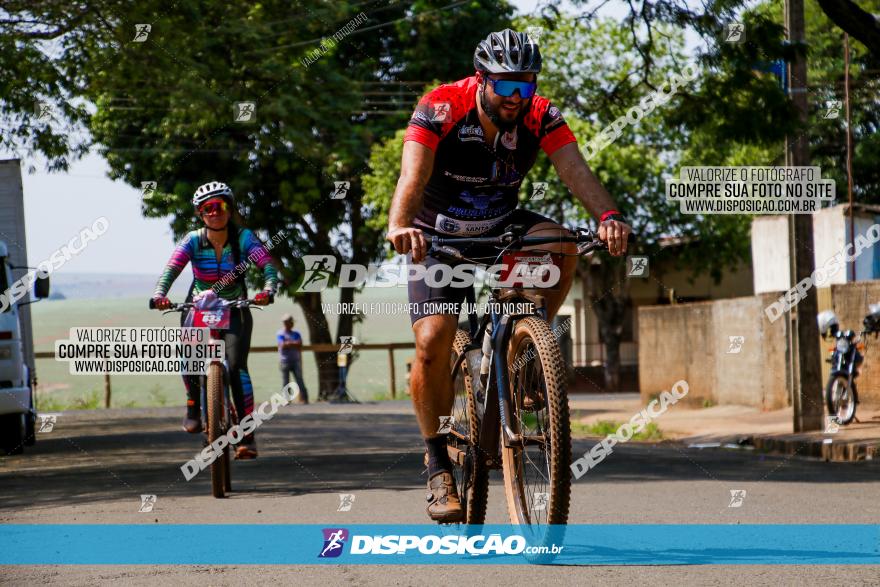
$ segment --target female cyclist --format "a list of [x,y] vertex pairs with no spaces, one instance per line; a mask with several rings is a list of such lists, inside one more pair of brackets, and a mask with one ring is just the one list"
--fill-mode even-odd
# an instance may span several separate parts
[[[263,271],[264,289],[253,298],[258,305],[267,305],[272,299],[277,283],[277,273],[266,250],[252,231],[238,226],[233,222],[234,200],[232,190],[224,183],[213,181],[200,186],[195,192],[192,202],[204,226],[200,229],[189,232],[178,244],[158,281],[153,297],[155,308],[166,309],[171,304],[166,294],[174,281],[188,263],[192,263],[194,281],[186,301],[192,301],[193,297],[213,290],[216,295],[227,300],[247,298],[244,276],[247,263],[253,262]],[[254,407],[253,390],[247,365],[253,322],[249,308],[232,309],[230,328],[224,334],[227,361],[234,406],[239,420],[251,413]],[[196,433],[202,431],[199,375],[183,375],[187,398],[187,408],[183,426],[187,432]],[[258,455],[253,433],[243,439],[236,449],[236,459],[253,459]],[[181,315],[181,325],[187,316]]]

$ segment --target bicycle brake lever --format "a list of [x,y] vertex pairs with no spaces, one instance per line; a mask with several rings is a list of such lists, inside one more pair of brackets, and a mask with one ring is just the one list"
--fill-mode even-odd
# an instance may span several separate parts
[[435,252],[444,255],[451,257],[457,260],[463,260],[463,256],[460,251],[448,245],[444,245],[439,247],[434,247]]
[[583,255],[593,251],[607,248],[607,245],[601,241],[593,241],[586,243],[579,243],[577,246],[578,254]]

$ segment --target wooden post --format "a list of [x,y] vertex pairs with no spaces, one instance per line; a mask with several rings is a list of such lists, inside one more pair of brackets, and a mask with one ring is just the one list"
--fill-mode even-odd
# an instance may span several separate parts
[[394,357],[394,350],[393,346],[389,346],[388,351],[390,378],[389,377],[390,394],[392,399],[396,399],[396,379]]
[[[818,351],[817,301],[816,286],[806,290],[806,295],[790,311],[788,317],[790,324],[789,366],[793,415],[793,432],[823,430],[822,385],[820,379],[820,359]],[[785,0],[785,21],[788,41],[796,50],[788,74],[791,99],[803,129],[808,124],[806,45],[804,17],[804,0]],[[813,245],[813,224],[811,214],[790,214],[789,219],[790,282],[793,287],[811,276],[815,268]],[[810,154],[807,132],[802,132],[799,136],[786,136],[786,164],[790,166],[810,166]]]
[[[852,147],[853,145],[851,125],[850,94],[850,77],[849,75],[850,65],[849,37],[848,33],[844,33],[845,73],[844,78],[846,127],[847,131],[847,155],[846,157],[849,223],[849,244],[854,244],[854,207],[853,192],[852,169]],[[850,273],[850,277],[849,281],[856,281],[856,271],[855,258],[849,263]]]
[[584,343],[582,331],[582,320],[583,302],[579,297],[574,300],[575,341],[574,344],[574,353],[573,364],[577,366],[583,366],[585,363],[582,353]]
[[111,400],[111,385],[110,374],[105,372],[104,377],[104,408],[110,408]]

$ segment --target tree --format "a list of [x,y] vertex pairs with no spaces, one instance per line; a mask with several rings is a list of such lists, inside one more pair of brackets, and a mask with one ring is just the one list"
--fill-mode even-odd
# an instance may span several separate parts
[[[631,32],[633,46],[637,48],[641,56],[640,70],[646,75],[652,65],[652,47],[657,36],[652,32],[657,26],[668,25],[680,30],[689,29],[697,34],[712,47],[717,47],[718,38],[722,33],[724,23],[743,22],[738,18],[754,6],[749,0],[716,0],[699,4],[686,0],[655,0],[638,3],[626,2],[627,12],[624,22]],[[870,52],[875,68],[880,62],[880,23],[875,0],[817,0],[818,5],[830,21],[862,43]],[[608,2],[591,0],[571,0],[572,4],[582,9],[578,17],[587,21],[593,19],[597,12]],[[559,12],[559,6],[564,3],[560,0],[551,0],[543,7],[543,12],[549,19]],[[773,4],[781,7],[782,1],[774,0]]]
[[[678,111],[679,121],[698,134],[703,127],[711,136],[718,130],[742,143],[758,141],[769,144],[777,137],[781,155],[783,135],[791,130],[810,133],[811,157],[838,186],[845,186],[845,125],[843,116],[826,117],[828,101],[843,101],[843,32],[849,33],[852,54],[851,75],[854,193],[856,200],[867,203],[880,203],[880,103],[876,73],[880,66],[880,2],[876,0],[819,0],[805,3],[808,75],[811,116],[809,128],[792,130],[790,113],[785,103],[730,99],[738,93],[737,86],[753,75],[755,67],[777,60],[787,60],[797,48],[785,46],[783,31],[783,0],[764,1],[756,5],[745,0],[718,0],[700,5],[686,0],[655,0],[641,3],[627,3],[628,11],[623,23],[630,36],[630,43],[639,55],[632,67],[644,80],[654,64],[654,47],[662,36],[654,33],[658,27],[667,26],[695,33],[704,46],[697,57],[705,64],[728,73],[720,85],[718,77],[701,86],[705,92],[702,99],[686,93],[684,99],[697,101]],[[741,45],[724,43],[721,38],[725,24],[745,21],[747,41]],[[572,0],[580,10],[578,18],[589,24],[604,1]],[[561,2],[553,0],[544,7],[545,23],[552,24]],[[741,109],[750,106],[755,117],[731,115],[730,108]],[[845,191],[838,188],[838,199],[844,197]],[[718,123],[728,127],[712,129]]]
[[[182,0],[173,4],[152,0],[133,4],[116,0],[81,2],[8,2],[9,18],[1,22],[3,49],[15,47],[23,59],[18,63],[4,50],[4,98],[0,112],[16,119],[18,143],[48,155],[52,169],[61,169],[93,144],[107,160],[113,176],[139,188],[142,182],[156,181],[156,190],[143,204],[147,216],[170,216],[177,236],[192,227],[191,192],[203,181],[221,177],[235,189],[246,224],[268,236],[285,236],[272,252],[284,280],[284,290],[302,306],[313,343],[333,341],[326,316],[321,311],[321,294],[296,291],[304,273],[303,255],[332,255],[344,262],[364,264],[382,255],[382,232],[367,224],[372,210],[362,204],[361,174],[372,143],[404,125],[422,83],[410,84],[404,76],[415,75],[423,79],[456,75],[460,64],[438,58],[437,44],[453,38],[475,44],[488,31],[506,26],[512,8],[505,2],[473,0],[463,6],[434,1],[402,3],[325,2],[321,0],[303,0],[292,15],[288,1],[263,2]],[[89,134],[79,143],[63,132],[50,133],[34,116],[28,96],[38,87],[63,108],[65,116],[82,124]],[[321,396],[326,396],[336,388],[335,353],[318,354]],[[235,119],[237,103],[255,102],[256,114],[248,123]],[[350,334],[355,316],[340,315],[336,336]],[[336,180],[350,183],[346,199],[330,199]],[[151,23],[146,37],[135,40],[136,23]],[[340,288],[340,302],[351,301],[356,293],[352,288]],[[379,106],[374,96],[390,94]]]
[[[622,211],[633,219],[641,250],[653,258],[660,254],[658,236],[682,237],[699,241],[699,246],[684,247],[677,256],[677,266],[720,278],[722,270],[749,259],[748,241],[750,218],[743,216],[682,216],[654,196],[663,192],[663,186],[640,178],[643,169],[658,176],[674,176],[681,165],[768,165],[782,163],[784,138],[787,133],[812,132],[816,144],[828,143],[828,124],[815,130],[798,127],[787,99],[775,78],[756,71],[775,61],[789,60],[797,48],[784,46],[780,2],[768,3],[734,17],[732,9],[698,19],[680,12],[664,12],[657,7],[675,4],[661,1],[632,12],[623,29],[584,13],[576,20],[557,18],[532,21],[551,30],[541,39],[548,55],[565,54],[565,59],[551,64],[541,88],[566,111],[596,123],[593,131],[605,126],[657,85],[657,74],[669,75],[669,63],[680,62],[680,44],[670,43],[669,23],[691,25],[709,41],[707,49],[696,54],[702,72],[699,80],[683,88],[676,100],[666,105],[654,119],[646,119],[589,162],[614,197],[623,197]],[[588,281],[607,352],[606,385],[615,388],[617,348],[626,293],[621,269],[612,262],[591,269]],[[879,165],[864,164],[877,150],[874,145],[876,91],[854,117],[854,126],[862,123],[863,132],[855,131],[862,141],[860,176],[874,176]],[[818,48],[839,57],[839,41],[828,41],[836,35],[821,12],[812,10],[810,38],[821,40]],[[749,42],[737,45],[717,41],[723,19],[745,23]],[[829,148],[826,175],[840,179],[842,150],[838,137],[837,148]],[[810,71],[810,79],[838,77],[833,61],[826,56],[825,62],[810,58],[822,71]],[[531,179],[553,182],[539,170],[549,166],[541,159]],[[629,144],[635,151],[619,152],[616,144]],[[655,146],[654,153],[638,152],[645,144]],[[565,194],[562,185],[550,193]],[[720,8],[737,3],[715,3]],[[861,70],[867,69],[868,59],[863,60]]]
[[[639,239],[639,251],[655,258],[661,253],[661,237],[680,236],[700,240],[702,246],[713,249],[713,258],[693,264],[694,251],[688,251],[694,272],[706,271],[718,277],[725,268],[749,258],[747,217],[685,216],[665,201],[664,179],[674,173],[692,138],[685,125],[671,115],[684,107],[681,95],[646,114],[636,125],[627,125],[614,143],[597,151],[588,163],[618,203],[621,211],[631,222]],[[546,66],[540,77],[541,92],[560,107],[585,152],[593,151],[584,144],[670,77],[681,73],[686,64],[681,34],[663,28],[654,46],[654,60],[648,79],[632,74],[640,56],[630,43],[629,33],[610,19],[588,23],[559,15],[548,28],[546,21],[530,19],[517,22],[518,28],[545,26],[539,38]],[[619,351],[624,313],[629,297],[624,260],[603,256],[601,264],[580,263],[579,270],[589,288],[590,304],[598,318],[608,360],[606,366],[606,387],[615,390],[619,384]],[[548,159],[541,153],[522,188],[523,205],[573,226],[582,225],[590,219],[559,179]],[[380,195],[391,191],[399,173],[400,136],[375,146],[370,161],[371,172],[364,182],[367,199],[381,211],[373,219],[382,223],[385,201]],[[770,106],[783,103],[774,81],[749,75],[745,86],[737,81],[712,80],[722,85],[730,85],[745,96],[758,96]],[[548,183],[547,198],[536,202],[524,198],[536,181]],[[701,70],[701,78],[688,84],[687,90],[699,99],[704,80],[714,74]],[[731,112],[743,117],[751,114],[730,108]],[[740,147],[730,153],[758,151]],[[734,146],[734,139],[727,138],[725,145]],[[730,157],[720,157],[718,163],[723,164]]]
[[880,20],[878,20],[877,3],[869,1],[861,1],[863,5],[870,8],[871,12],[860,7],[857,3],[850,0],[818,0],[819,5],[828,18],[841,29],[859,41],[873,54],[875,61],[880,61]]

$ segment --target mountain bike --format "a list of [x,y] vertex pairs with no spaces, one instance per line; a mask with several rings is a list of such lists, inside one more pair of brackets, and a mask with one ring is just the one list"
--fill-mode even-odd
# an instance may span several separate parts
[[[502,469],[509,515],[511,523],[530,527],[538,542],[559,541],[568,518],[571,483],[571,447],[566,368],[555,333],[547,322],[547,310],[543,296],[530,290],[495,287],[490,290],[486,313],[478,319],[473,288],[467,290],[469,331],[458,329],[451,352],[451,366],[455,392],[452,426],[448,434],[448,451],[454,467],[453,474],[464,514],[464,524],[484,524],[487,505],[490,469]],[[428,255],[454,262],[477,262],[462,255],[455,245],[486,245],[501,248],[499,259],[526,246],[563,242],[577,243],[579,256],[606,247],[594,231],[581,228],[570,236],[525,236],[524,226],[511,225],[498,237],[433,237]],[[530,249],[524,253],[541,255],[541,251]]]
[[[226,434],[233,427],[240,422],[230,395],[229,375],[225,356],[223,360],[213,359],[208,366],[206,374],[199,376],[202,417],[205,423],[203,447],[207,447]],[[225,300],[221,298],[215,298],[209,307],[203,307],[197,302],[173,304],[163,314],[175,312],[192,312],[187,322],[187,327],[205,327],[210,329],[208,345],[214,345],[223,340],[223,331],[229,329],[231,321],[231,312],[233,308],[251,308],[255,300]],[[210,463],[212,494],[215,498],[223,498],[231,489],[231,465],[230,461],[231,443],[226,443],[220,455]],[[155,309],[154,302],[151,298],[149,305],[151,309]]]

